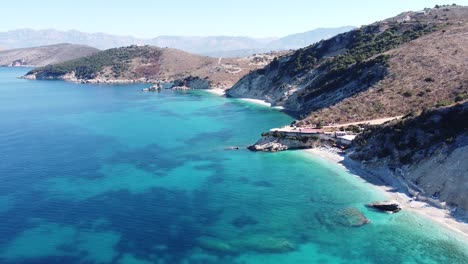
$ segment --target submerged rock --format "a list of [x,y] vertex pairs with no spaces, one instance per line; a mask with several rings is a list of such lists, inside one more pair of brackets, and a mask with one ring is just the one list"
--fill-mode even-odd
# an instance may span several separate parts
[[217,253],[226,254],[232,254],[236,252],[236,251],[231,245],[213,237],[203,236],[204,237],[199,237],[197,240],[197,245],[201,248],[205,250]]
[[370,220],[365,217],[359,210],[353,207],[349,208],[347,208],[343,210],[338,214],[339,218],[339,222],[347,226],[354,227],[358,227],[366,224],[370,222]]
[[370,220],[365,217],[357,208],[351,207],[350,208],[346,208],[334,211],[331,211],[318,214],[317,217],[320,223],[326,226],[334,228],[338,226],[351,227],[359,227],[364,225],[370,223]]
[[253,235],[245,237],[245,239],[234,241],[231,243],[243,251],[256,251],[262,253],[283,253],[292,251],[296,250],[295,245],[287,239],[268,236],[266,235]]
[[227,150],[240,150],[240,147],[238,146],[230,146],[225,148]]
[[238,217],[233,220],[232,220],[231,224],[236,227],[241,228],[248,225],[254,225],[258,223],[258,221],[252,217],[243,215]]
[[377,209],[382,211],[396,213],[394,212],[398,212],[402,209],[399,203],[395,201],[386,201],[382,202],[376,202],[368,204],[366,206]]
[[253,183],[254,186],[261,187],[273,187],[273,184],[267,181],[257,181]]

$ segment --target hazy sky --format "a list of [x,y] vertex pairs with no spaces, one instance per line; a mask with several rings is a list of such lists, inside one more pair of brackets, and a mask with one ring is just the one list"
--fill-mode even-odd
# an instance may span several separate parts
[[15,1],[3,1],[0,5],[0,31],[12,30],[22,28],[45,29],[52,28],[62,30],[75,29],[86,32],[103,32],[111,34],[130,35],[141,37],[154,37],[160,35],[228,35],[261,37],[274,36],[281,36],[306,31],[320,27],[334,27],[348,25],[359,26],[387,18],[408,10],[420,10],[426,7],[432,7],[437,4],[453,4],[468,5],[468,0],[325,0],[321,1],[305,0],[171,0],[164,1],[160,0],[73,0],[20,0]]

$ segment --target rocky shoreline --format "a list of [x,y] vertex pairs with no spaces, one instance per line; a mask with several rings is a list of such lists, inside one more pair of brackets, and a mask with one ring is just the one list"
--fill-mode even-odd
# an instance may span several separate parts
[[275,131],[271,131],[269,132],[263,133],[261,138],[254,144],[248,147],[249,150],[254,151],[274,152],[288,150],[301,149],[305,149],[322,146],[332,146],[334,142],[330,142],[328,139],[322,138],[320,134],[314,135],[289,135],[283,132]]
[[18,78],[30,80],[60,80],[68,82],[86,84],[146,84],[144,83],[153,84],[161,84],[164,88],[169,89],[176,87],[186,87],[192,89],[203,89],[201,90],[218,89],[224,90],[228,87],[225,87],[221,84],[216,84],[211,83],[208,79],[202,79],[198,77],[194,76],[190,76],[182,78],[174,79],[150,79],[146,78],[128,79],[115,79],[102,77],[98,77],[91,79],[81,79],[77,78],[74,72],[72,72],[65,75],[57,77],[51,78],[38,78],[36,74],[27,74]]
[[334,147],[334,142],[328,140],[322,139],[317,136],[289,136],[277,131],[264,133],[255,144],[248,147],[249,150],[253,151],[274,152],[288,150],[304,150],[326,158],[335,162],[343,165],[345,169],[357,175],[370,183],[381,187],[381,189],[390,194],[393,200],[398,200],[406,206],[402,207],[406,209],[416,207],[432,219],[432,215],[437,215],[436,221],[444,224],[461,231],[464,235],[468,236],[468,212],[458,206],[451,205],[427,194],[424,190],[414,184],[406,176],[410,171],[404,167],[390,169],[388,164],[383,164],[375,165],[370,163],[360,162],[352,159],[348,156],[352,155],[353,148],[346,151]]

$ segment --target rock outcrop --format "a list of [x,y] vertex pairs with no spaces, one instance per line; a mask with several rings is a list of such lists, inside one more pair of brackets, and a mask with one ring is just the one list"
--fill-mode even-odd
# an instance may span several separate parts
[[386,201],[382,202],[376,202],[368,204],[365,206],[386,212],[394,213],[398,212],[402,209],[399,203],[395,201]]
[[253,145],[249,146],[248,149],[254,151],[258,151],[273,152],[286,150],[291,149],[305,149],[325,145],[332,145],[333,143],[328,142],[324,140],[318,135],[288,135],[287,133],[276,131],[271,132],[263,133],[261,138]]

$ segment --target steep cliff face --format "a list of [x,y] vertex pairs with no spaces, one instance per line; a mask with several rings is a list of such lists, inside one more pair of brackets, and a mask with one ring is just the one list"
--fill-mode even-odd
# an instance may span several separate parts
[[[244,77],[230,89],[227,91],[227,95],[233,97],[240,97],[258,99],[264,100],[275,105],[284,105],[287,99],[306,86],[308,82],[312,81],[317,77],[323,75],[325,69],[321,68],[315,68],[319,59],[324,60],[333,56],[338,55],[344,52],[346,47],[352,40],[353,31],[334,36],[332,39],[322,41],[314,45],[304,48],[298,50],[291,55],[280,57],[275,59],[263,69],[259,69]],[[292,110],[298,109],[291,101],[289,104]]]
[[468,198],[466,194],[468,187],[468,102],[454,106],[426,111],[415,117],[408,116],[400,121],[375,127],[358,136],[354,142],[354,152],[350,154],[351,158],[362,161],[365,166],[372,169],[383,169],[389,171],[393,176],[407,184],[409,188],[418,194],[427,198],[441,201],[450,206],[456,206],[468,212]]
[[468,67],[464,66],[468,55],[468,12],[468,7],[451,6],[442,8],[426,9],[422,12],[410,12],[345,33],[298,50],[290,55],[278,58],[265,67],[245,76],[227,92],[227,96],[252,98],[265,100],[275,105],[282,105],[287,110],[295,113],[303,119],[299,124],[338,123],[367,120],[382,117],[403,115],[413,110],[420,110],[440,104],[450,104],[458,97],[466,97],[468,86]]

